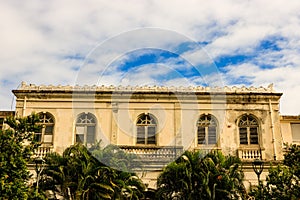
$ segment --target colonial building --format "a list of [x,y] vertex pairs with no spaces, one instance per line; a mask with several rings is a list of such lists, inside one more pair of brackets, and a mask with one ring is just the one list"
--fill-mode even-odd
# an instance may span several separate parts
[[[177,157],[184,150],[201,150],[205,152],[213,150],[220,150],[225,154],[236,155],[244,161],[246,180],[251,183],[257,180],[250,163],[257,157],[267,162],[283,159],[283,143],[295,141],[285,134],[293,135],[291,131],[300,129],[298,121],[279,115],[279,101],[282,94],[274,91],[271,84],[268,88],[243,87],[239,88],[235,87],[212,88],[206,87],[171,87],[143,86],[139,87],[91,86],[47,86],[22,83],[20,88],[13,90],[16,100],[16,116],[26,116],[33,112],[40,113],[43,128],[41,133],[36,134],[36,139],[43,143],[37,153],[42,156],[47,152],[54,151],[61,153],[68,147],[78,141],[88,145],[100,140],[105,144],[114,144],[128,152],[133,152],[139,156],[147,173],[144,178],[145,182],[149,182],[150,187],[155,187],[155,180],[162,167]],[[293,137],[299,141],[299,135]],[[285,130],[284,135],[281,129]]]

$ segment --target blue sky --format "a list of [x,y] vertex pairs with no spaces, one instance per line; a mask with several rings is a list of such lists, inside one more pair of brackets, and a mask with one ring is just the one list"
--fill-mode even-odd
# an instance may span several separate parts
[[239,0],[211,1],[193,0],[189,1],[169,0],[162,1],[158,0],[141,1],[137,0],[121,1],[96,1],[92,0],[82,1],[73,0],[57,1],[20,1],[12,0],[10,1],[0,1],[1,8],[0,17],[0,99],[0,110],[7,110],[14,109],[12,90],[17,88],[22,81],[35,84],[69,85],[80,84],[119,85],[147,85],[188,86],[192,85],[247,86],[267,86],[273,82],[277,92],[283,92],[280,108],[281,114],[300,115],[300,83],[300,1],[296,0],[285,1],[281,0],[255,0],[245,1]]

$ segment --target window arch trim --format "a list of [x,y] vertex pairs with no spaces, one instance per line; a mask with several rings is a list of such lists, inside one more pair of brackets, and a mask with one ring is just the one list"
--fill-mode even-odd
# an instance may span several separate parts
[[[96,124],[96,119],[95,115],[94,115],[91,113],[81,113],[77,116],[76,120],[76,124]],[[90,118],[87,117],[91,116],[90,117]]]

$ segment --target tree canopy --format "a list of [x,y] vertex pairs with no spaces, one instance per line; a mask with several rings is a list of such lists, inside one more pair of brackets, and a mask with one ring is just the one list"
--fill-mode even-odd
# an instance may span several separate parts
[[117,149],[110,146],[103,149],[94,147],[89,151],[83,144],[76,144],[71,146],[64,151],[62,156],[56,153],[49,154],[46,158],[46,163],[48,167],[43,172],[41,188],[42,186],[44,190],[51,190],[55,193],[60,195],[67,199],[71,198],[80,200],[89,199],[89,200],[96,199],[139,199],[143,197],[144,185],[135,173],[131,173],[127,171],[118,170],[102,163],[99,159],[103,157],[107,159],[109,157],[114,160],[106,160],[108,164],[116,162],[116,158],[113,154],[122,155],[123,164],[119,160],[119,164],[125,167],[128,162],[125,155]]
[[40,121],[36,114],[33,114],[23,118],[18,118],[10,117],[5,120],[5,122],[8,126],[8,128],[0,131],[0,193],[2,198],[7,199],[25,199],[29,198],[29,188],[28,181],[30,177],[29,171],[27,167],[35,148],[38,146],[34,141],[34,133],[39,132],[41,127],[36,124]]
[[273,167],[269,168],[269,173],[266,178],[266,185],[260,185],[252,190],[251,193],[256,199],[270,199],[293,200],[298,200],[300,197],[300,173],[299,175],[300,169],[300,146],[295,144],[290,145],[286,145],[286,153],[284,154],[284,158],[283,163]]
[[187,151],[175,161],[166,166],[165,168],[158,178],[157,185],[158,185],[157,198],[162,199],[180,199],[184,200],[211,199],[235,199],[242,197],[246,194],[244,186],[242,182],[244,176],[241,167],[241,162],[238,157],[230,156],[225,156],[220,152],[210,153],[205,155],[198,151],[195,152]]

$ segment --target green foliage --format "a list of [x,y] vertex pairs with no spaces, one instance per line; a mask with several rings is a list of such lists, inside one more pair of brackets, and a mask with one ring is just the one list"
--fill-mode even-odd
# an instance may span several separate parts
[[122,150],[117,146],[113,145],[109,145],[102,149],[99,143],[94,144],[89,150],[95,158],[101,162],[102,163],[115,169],[119,171],[133,172],[137,169],[141,169],[141,164],[137,161],[137,157],[135,154],[131,154],[127,153]]
[[107,157],[106,154],[111,155],[118,152],[114,150],[113,152],[96,147],[93,147],[90,152],[84,145],[76,144],[66,149],[62,156],[56,153],[50,154],[46,157],[46,162],[48,167],[44,170],[41,183],[41,187],[45,190],[51,190],[67,199],[71,198],[76,199],[140,199],[143,195],[144,186],[139,178],[135,174],[124,171],[120,171],[103,164],[96,157],[92,156],[95,155]]
[[266,185],[260,185],[252,190],[251,193],[256,199],[272,199],[291,200],[295,200],[300,198],[300,178],[299,174],[300,166],[300,145],[292,145],[286,146],[286,152],[284,158],[283,164],[278,165],[269,169],[269,173],[266,179]]
[[114,145],[108,145],[103,149],[98,146],[90,148],[92,155],[99,161],[105,165],[111,167],[114,171],[115,176],[113,181],[115,185],[114,190],[114,194],[113,199],[140,199],[143,195],[143,191],[145,190],[145,186],[142,182],[133,171],[137,169],[137,168],[141,168],[139,163],[136,160],[136,154],[130,154],[126,153],[118,147]]
[[35,132],[39,132],[41,127],[37,125],[39,119],[37,115],[33,114],[23,118],[15,118],[11,117],[6,119],[5,123],[10,127],[4,130],[0,130],[0,193],[2,198],[7,199],[27,199],[28,197],[29,187],[27,183],[29,176],[29,172],[27,168],[27,165],[37,145],[34,141],[33,138]]
[[287,153],[285,153],[284,158],[283,164],[287,166],[293,171],[294,175],[300,178],[300,145],[292,144],[294,145],[286,145],[286,147]]
[[187,151],[175,161],[169,164],[163,171],[158,178],[157,186],[158,184],[157,198],[162,199],[181,199],[185,200],[204,199],[237,199],[240,197],[245,198],[245,189],[242,182],[243,180],[243,173],[241,169],[241,162],[237,157],[229,156],[225,156],[220,152],[210,153],[205,156],[200,152],[193,152]]

